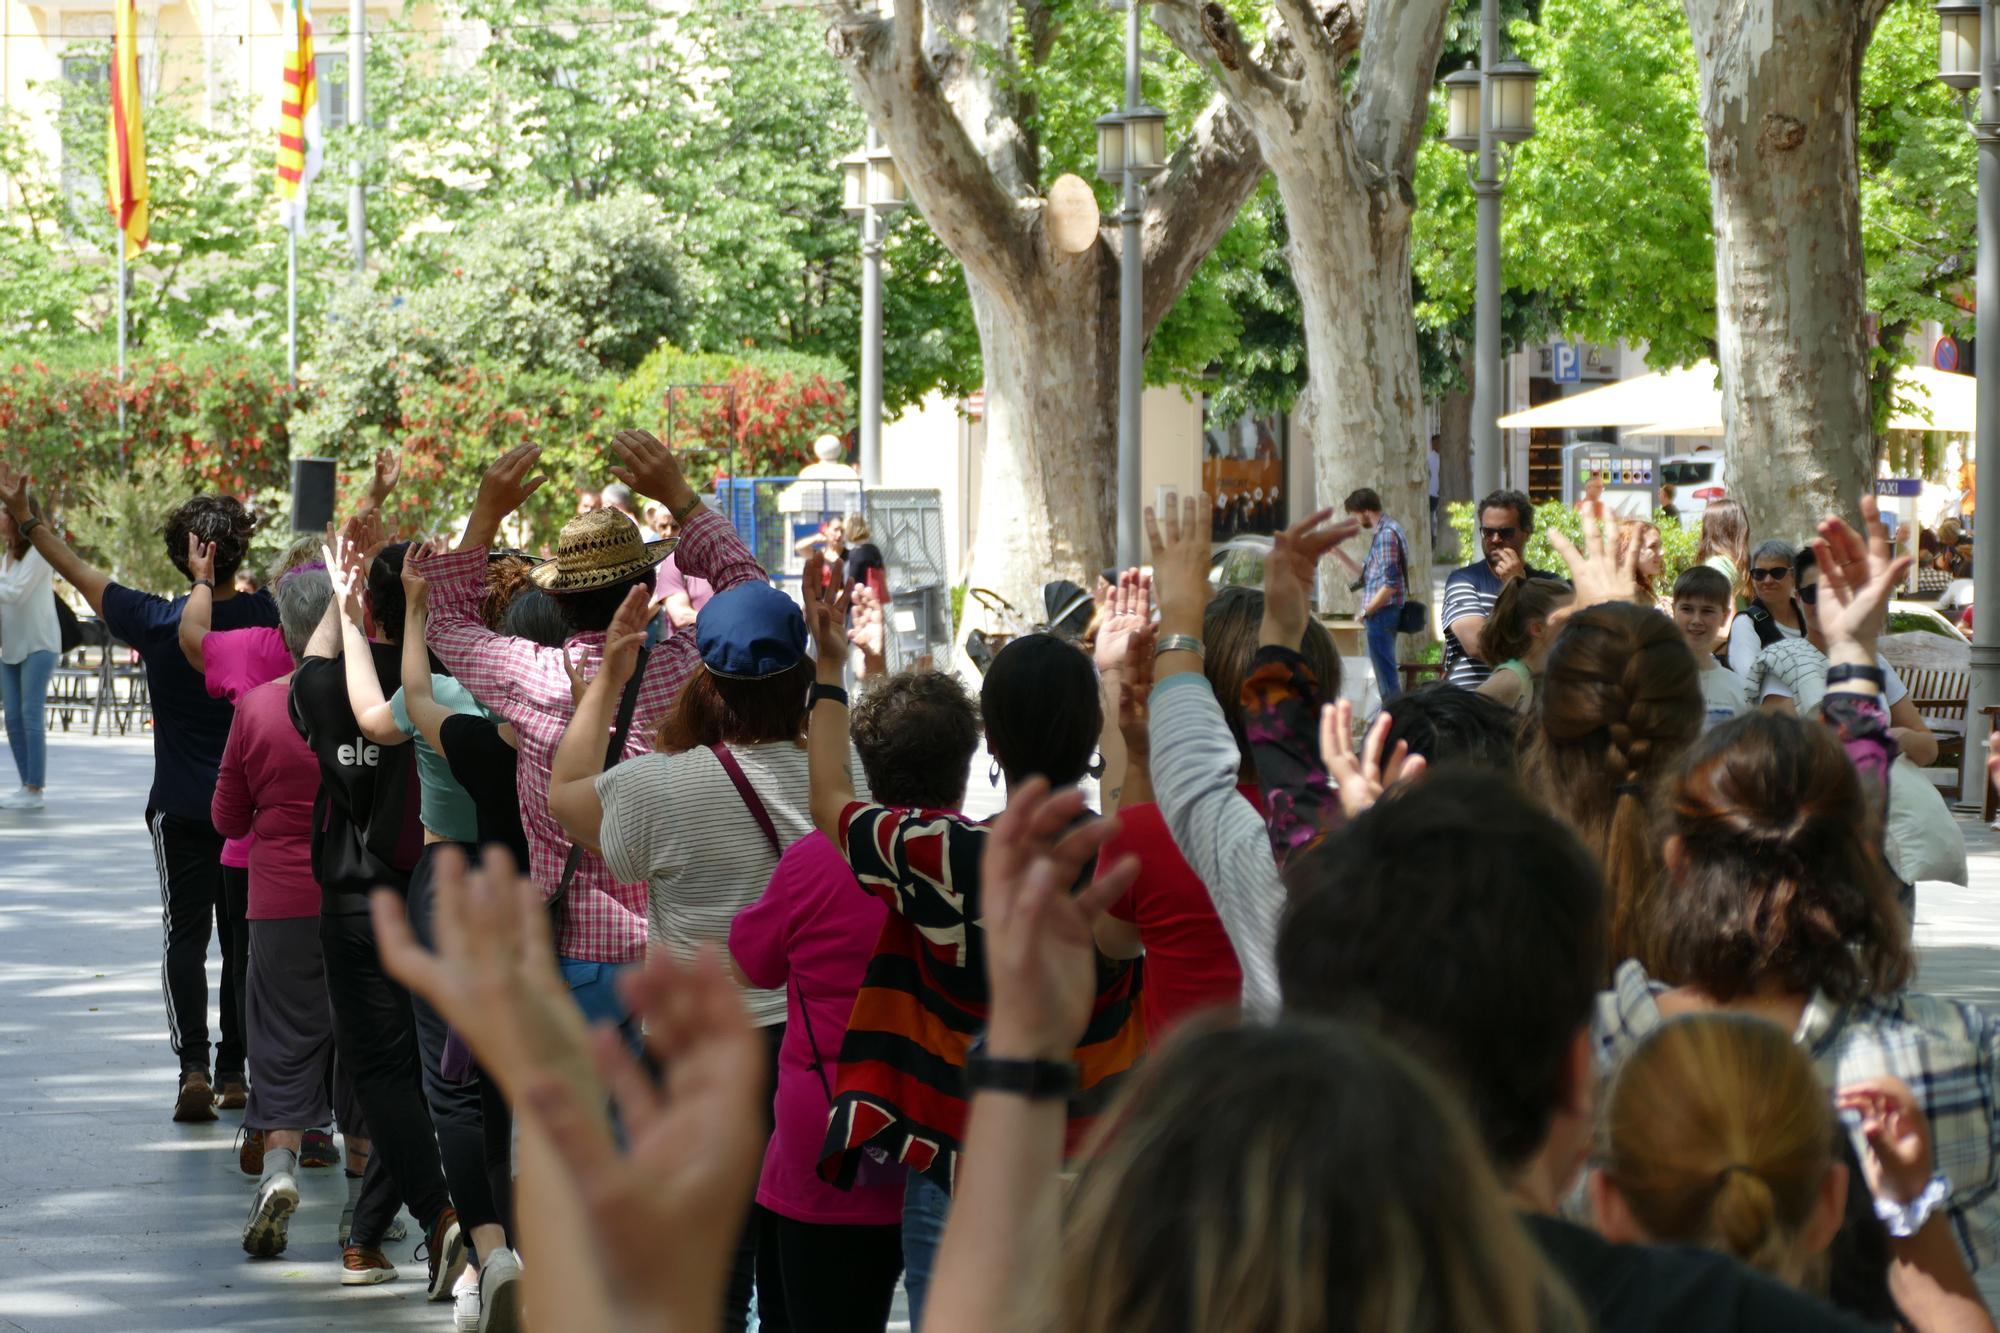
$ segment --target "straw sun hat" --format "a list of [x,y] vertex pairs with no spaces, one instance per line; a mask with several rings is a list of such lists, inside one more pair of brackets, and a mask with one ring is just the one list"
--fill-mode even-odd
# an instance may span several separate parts
[[556,557],[534,567],[528,576],[536,585],[553,594],[584,592],[608,586],[659,565],[678,545],[676,537],[646,542],[630,518],[616,509],[603,509],[572,518],[561,531]]

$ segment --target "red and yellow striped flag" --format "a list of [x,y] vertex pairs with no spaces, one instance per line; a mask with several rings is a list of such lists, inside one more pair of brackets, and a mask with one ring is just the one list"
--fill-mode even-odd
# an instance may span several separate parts
[[299,0],[286,0],[283,21],[284,76],[277,160],[277,177],[283,222],[294,229],[304,222],[309,185],[321,167],[322,133],[311,26],[307,12]]
[[123,231],[131,248],[144,249],[149,238],[148,185],[141,114],[136,37],[137,21],[136,0],[116,0],[115,39],[111,66],[107,164],[109,208],[115,224]]

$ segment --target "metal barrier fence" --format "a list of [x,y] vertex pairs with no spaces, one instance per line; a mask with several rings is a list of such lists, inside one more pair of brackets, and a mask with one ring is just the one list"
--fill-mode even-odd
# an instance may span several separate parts
[[870,540],[883,551],[890,599],[888,656],[893,669],[947,653],[953,638],[942,506],[937,490],[865,490],[854,478],[718,478],[714,505],[731,523],[776,584],[797,595],[805,558],[796,547],[831,519],[861,512],[871,527]]

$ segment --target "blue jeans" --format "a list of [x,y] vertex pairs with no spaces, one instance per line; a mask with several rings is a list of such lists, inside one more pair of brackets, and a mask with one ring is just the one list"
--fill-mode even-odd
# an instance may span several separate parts
[[1391,605],[1367,617],[1365,621],[1367,651],[1377,682],[1381,701],[1386,703],[1401,693],[1396,651],[1396,634],[1402,606]]
[[559,971],[588,1023],[594,1026],[608,1021],[616,1026],[635,1051],[639,1048],[640,1037],[639,1023],[626,1006],[616,987],[616,978],[629,967],[638,965],[595,962],[558,957]]
[[911,1320],[912,1333],[921,1333],[926,1293],[951,1205],[951,1198],[943,1189],[918,1172],[910,1171],[907,1175],[902,1219],[903,1277]]
[[10,751],[23,786],[38,789],[45,785],[46,763],[45,712],[48,683],[58,659],[57,652],[46,650],[28,654],[22,662],[13,664],[0,663],[0,705],[4,705],[4,714]]

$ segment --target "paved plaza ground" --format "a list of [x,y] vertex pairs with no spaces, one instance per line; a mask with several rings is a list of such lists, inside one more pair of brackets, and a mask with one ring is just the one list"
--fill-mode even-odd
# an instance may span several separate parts
[[[141,814],[151,770],[148,741],[52,737],[49,811],[34,815],[0,812],[0,1333],[115,1333],[194,1329],[446,1329],[451,1307],[426,1304],[414,1240],[390,1248],[404,1278],[375,1288],[341,1289],[333,1236],[344,1191],[339,1170],[305,1172],[290,1254],[273,1261],[249,1261],[238,1244],[251,1183],[236,1170],[233,1146],[239,1112],[204,1127],[169,1122],[176,1067],[166,1043],[159,983],[161,924],[158,888]],[[1945,994],[2000,1006],[2000,838],[1969,822],[1974,883],[1970,888],[1924,885],[1919,894],[1920,985]],[[986,785],[984,759],[975,766],[975,796]]]

